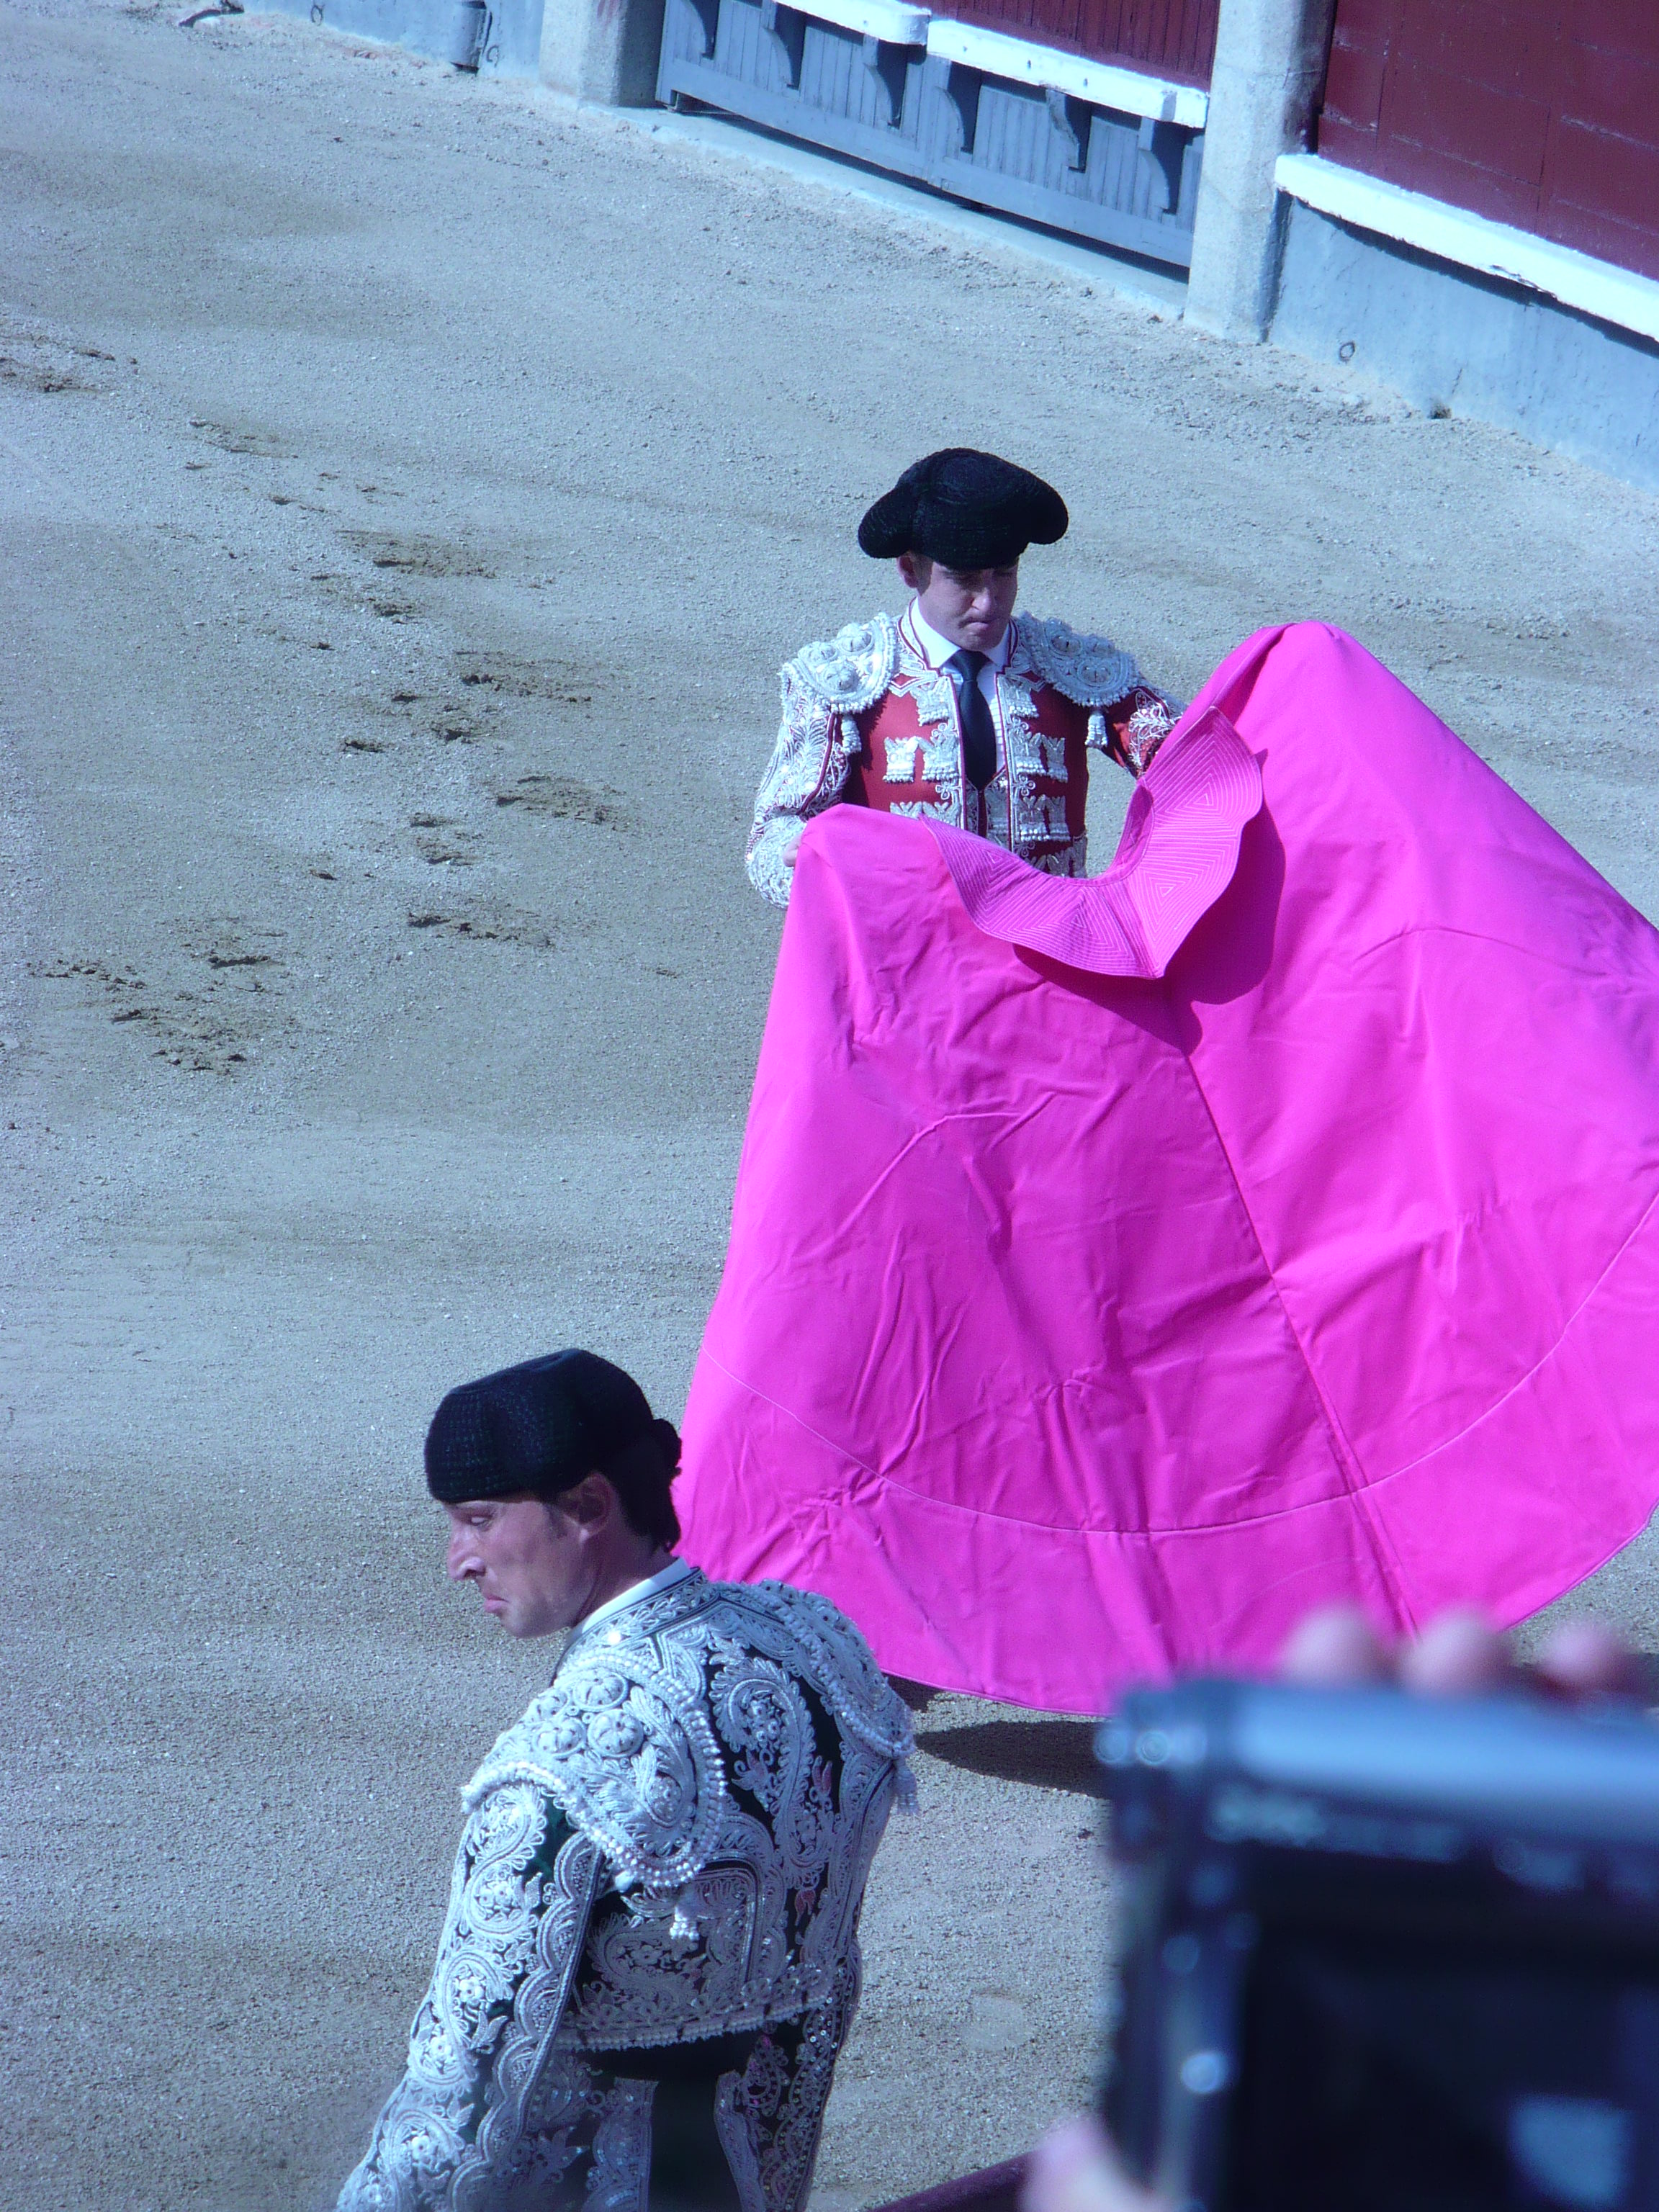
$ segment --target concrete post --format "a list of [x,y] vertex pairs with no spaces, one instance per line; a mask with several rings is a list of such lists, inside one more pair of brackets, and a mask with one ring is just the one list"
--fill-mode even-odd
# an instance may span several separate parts
[[580,100],[606,106],[646,106],[654,100],[664,16],[664,0],[544,0],[539,58],[539,78],[549,88]]
[[1233,338],[1258,341],[1264,337],[1273,313],[1282,247],[1282,217],[1273,179],[1277,156],[1304,146],[1323,74],[1335,0],[1221,0],[1185,318],[1198,329]]

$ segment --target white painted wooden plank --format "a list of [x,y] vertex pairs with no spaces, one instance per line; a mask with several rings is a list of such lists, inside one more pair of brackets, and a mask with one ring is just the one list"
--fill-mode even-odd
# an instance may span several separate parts
[[927,40],[928,52],[1006,80],[1040,88],[1053,87],[1095,105],[1196,129],[1205,127],[1209,97],[1204,90],[1066,52],[979,27],[934,17],[927,26]]
[[813,18],[890,43],[921,46],[927,44],[931,14],[927,7],[906,4],[906,0],[813,0],[802,11]]

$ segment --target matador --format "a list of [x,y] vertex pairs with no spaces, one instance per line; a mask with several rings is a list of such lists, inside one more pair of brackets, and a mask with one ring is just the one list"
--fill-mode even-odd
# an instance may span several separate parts
[[1015,611],[1019,561],[1030,544],[1058,542],[1070,520],[1060,495],[1039,477],[992,454],[952,447],[916,461],[862,518],[858,543],[869,556],[895,559],[911,602],[897,619],[882,612],[801,650],[781,670],[781,727],[757,802],[745,863],[754,886],[775,904],[787,903],[796,849],[805,823],[836,802],[945,822],[990,839],[1048,873],[1077,877],[1087,872],[1086,805],[1090,749],[1105,753],[1139,778],[1177,717],[1173,702],[1144,679],[1133,658],[1108,640]]
[[858,1924],[867,1872],[896,1796],[908,1794],[909,1717],[853,1625],[825,1600],[779,1583],[715,1583],[672,1553],[680,1534],[670,1494],[679,1441],[629,1376],[592,1353],[568,1350],[453,1389],[434,1417],[426,1447],[427,1483],[448,1515],[450,1577],[477,1584],[485,1610],[521,1638],[574,1630],[549,1686],[500,1738],[472,1780],[436,1966],[411,2030],[406,2069],[340,2200],[340,2212],[795,2212],[805,2203],[832,2075],[860,1992]]

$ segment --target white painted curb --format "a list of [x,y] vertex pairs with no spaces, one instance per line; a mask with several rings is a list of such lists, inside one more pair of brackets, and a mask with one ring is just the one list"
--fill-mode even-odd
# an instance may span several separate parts
[[1407,245],[1446,261],[1534,290],[1619,327],[1659,342],[1659,283],[1593,257],[1310,154],[1280,155],[1273,171],[1278,190],[1321,212]]

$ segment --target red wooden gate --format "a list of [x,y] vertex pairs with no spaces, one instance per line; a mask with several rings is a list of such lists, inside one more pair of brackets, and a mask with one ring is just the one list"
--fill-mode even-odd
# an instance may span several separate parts
[[1649,275],[1659,277],[1659,6],[1655,0],[1339,0],[1317,150],[1329,158]]
[[1207,87],[1213,58],[1219,0],[933,0],[933,13],[1097,59],[1113,62],[1176,82]]

